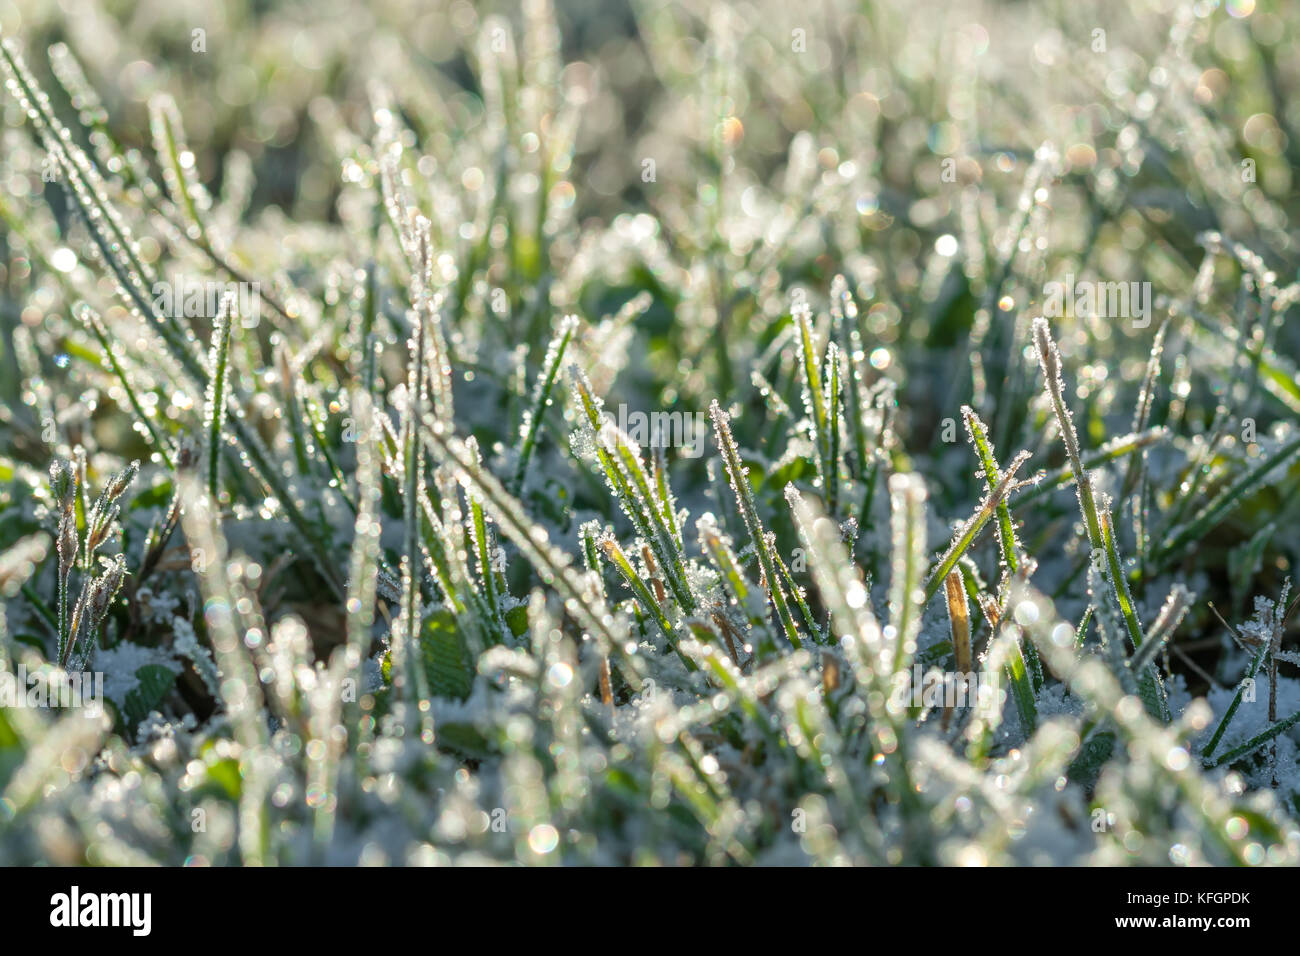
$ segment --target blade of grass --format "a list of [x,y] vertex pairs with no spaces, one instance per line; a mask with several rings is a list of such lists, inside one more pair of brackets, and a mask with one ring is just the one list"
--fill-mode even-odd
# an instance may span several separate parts
[[710,407],[716,440],[724,458],[732,490],[759,561],[765,586],[787,640],[797,649],[803,646],[795,622],[783,595],[769,538],[755,507],[748,477],[748,469],[743,466],[730,426],[730,416],[724,412],[715,399]]
[[1156,548],[1152,558],[1153,563],[1164,562],[1194,541],[1200,540],[1223,520],[1225,516],[1262,485],[1265,478],[1280,466],[1290,466],[1300,455],[1300,433],[1290,440],[1278,446],[1272,453],[1254,464],[1218,494],[1180,528],[1172,529],[1162,543]]
[[205,431],[207,438],[207,492],[214,502],[219,501],[220,466],[223,428],[226,418],[230,372],[229,352],[233,326],[233,301],[231,297],[223,297],[221,306],[214,321],[209,361],[210,375],[205,402]]
[[[1046,390],[1054,410],[1062,440],[1073,471],[1077,495],[1092,551],[1104,555],[1107,566],[1107,577],[1112,593],[1119,608],[1134,651],[1141,647],[1143,640],[1142,630],[1128,588],[1127,581],[1110,528],[1109,508],[1103,513],[1099,512],[1090,477],[1081,460],[1078,438],[1071,413],[1065,400],[1060,354],[1046,319],[1040,316],[1035,319],[1033,328],[1034,342],[1044,377]],[[1163,689],[1157,681],[1157,691],[1162,715],[1167,722],[1168,711]]]
[[569,344],[577,327],[577,317],[570,315],[562,319],[549,346],[533,392],[531,408],[525,412],[520,431],[521,443],[518,461],[509,488],[512,494],[518,496],[525,480],[527,469],[535,447],[542,417],[552,401],[551,394]]
[[476,463],[460,439],[449,433],[441,423],[425,421],[424,431],[436,455],[454,468],[457,480],[477,491],[486,510],[548,585],[556,588],[564,599],[566,611],[573,620],[596,638],[604,654],[618,658],[622,674],[636,692],[641,688],[641,665],[626,649],[626,636],[617,619],[611,615],[587,574],[579,575],[572,569],[570,556],[553,545],[546,530],[528,520],[521,504],[509,494],[497,479]]
[[924,603],[928,603],[938,592],[948,574],[952,570],[996,512],[996,505],[1005,499],[1006,495],[1018,485],[1015,476],[1019,469],[1029,458],[1029,452],[1021,452],[1014,460],[993,489],[985,495],[974,514],[962,525],[945,555],[940,559],[931,573],[924,588]]

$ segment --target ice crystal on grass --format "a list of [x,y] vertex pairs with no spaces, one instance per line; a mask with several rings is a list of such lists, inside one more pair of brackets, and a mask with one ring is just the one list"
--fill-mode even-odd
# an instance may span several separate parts
[[[40,63],[51,0],[31,0],[21,36],[3,37],[5,162],[0,181],[0,468],[0,856],[14,862],[254,864],[454,863],[1293,864],[1300,860],[1300,653],[1290,644],[1300,401],[1291,313],[1300,302],[1285,183],[1295,78],[1269,66],[1295,16],[1101,1],[1116,53],[1100,58],[1040,9],[995,32],[1004,13],[886,1],[869,17],[837,0],[823,12],[834,39],[800,51],[776,5],[699,12],[669,0],[600,46],[541,1],[512,18],[431,12],[416,25],[383,8],[340,22],[279,10],[248,13],[265,45],[213,44],[200,71],[174,69],[174,37],[96,7],[94,46],[76,23]],[[64,686],[83,671],[106,676],[102,714],[22,706],[5,691],[24,672]],[[1152,310],[1047,309],[1048,285],[1068,276],[1102,284],[1150,283]],[[703,423],[699,435],[641,434],[619,409]],[[1263,78],[1223,52],[1244,28],[1265,65]],[[167,299],[181,281],[198,283],[193,308]],[[1059,116],[1100,112],[1108,121],[1063,129]]]

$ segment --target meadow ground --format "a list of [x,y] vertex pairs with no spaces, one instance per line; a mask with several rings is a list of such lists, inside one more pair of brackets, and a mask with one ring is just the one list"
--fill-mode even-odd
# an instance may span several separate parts
[[1295,166],[1300,155],[1300,8],[1288,3],[831,1],[807,9],[775,0],[491,3],[25,0],[0,8],[0,596],[0,859],[7,863],[1042,864],[1295,864],[1300,856],[1300,655],[1291,647],[1300,473]]

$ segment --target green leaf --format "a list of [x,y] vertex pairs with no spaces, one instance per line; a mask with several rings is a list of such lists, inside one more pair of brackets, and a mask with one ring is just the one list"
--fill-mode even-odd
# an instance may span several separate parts
[[528,625],[527,605],[520,604],[505,613],[505,620],[513,636],[520,637],[527,631]]
[[222,758],[208,765],[207,770],[208,780],[214,784],[232,800],[238,800],[242,789],[239,762],[232,758]]
[[175,684],[176,672],[165,666],[158,664],[146,664],[136,672],[137,686],[126,695],[123,708],[124,716],[132,727],[136,726],[158,707]]
[[458,628],[455,616],[448,610],[440,609],[426,617],[421,628],[421,653],[430,691],[437,696],[463,700],[471,694],[474,674],[473,664],[463,636]]
[[1067,773],[1069,779],[1087,788],[1091,788],[1095,784],[1103,766],[1110,758],[1115,744],[1115,735],[1111,732],[1107,731],[1095,734],[1083,744],[1078,755],[1070,766]]
[[451,750],[468,757],[483,759],[494,755],[496,749],[478,729],[471,724],[460,722],[439,724],[437,728],[437,742],[441,748]]

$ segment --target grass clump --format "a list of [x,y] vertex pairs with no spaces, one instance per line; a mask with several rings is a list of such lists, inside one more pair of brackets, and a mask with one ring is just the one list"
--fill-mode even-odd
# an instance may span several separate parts
[[[259,864],[450,863],[1293,864],[1300,860],[1300,656],[1288,648],[1300,466],[1294,284],[1292,78],[1275,61],[1300,24],[1289,11],[1094,3],[1112,49],[1072,10],[987,11],[963,4],[833,4],[792,43],[785,13],[635,2],[615,41],[595,43],[565,6],[531,1],[509,15],[436,7],[412,21],[375,9],[346,32],[295,7],[237,9],[186,54],[161,20],[98,18],[95,44],[51,2],[3,14],[5,190],[0,205],[0,852],[10,862]],[[103,678],[97,707],[30,705],[17,677],[64,689],[85,672]]]

